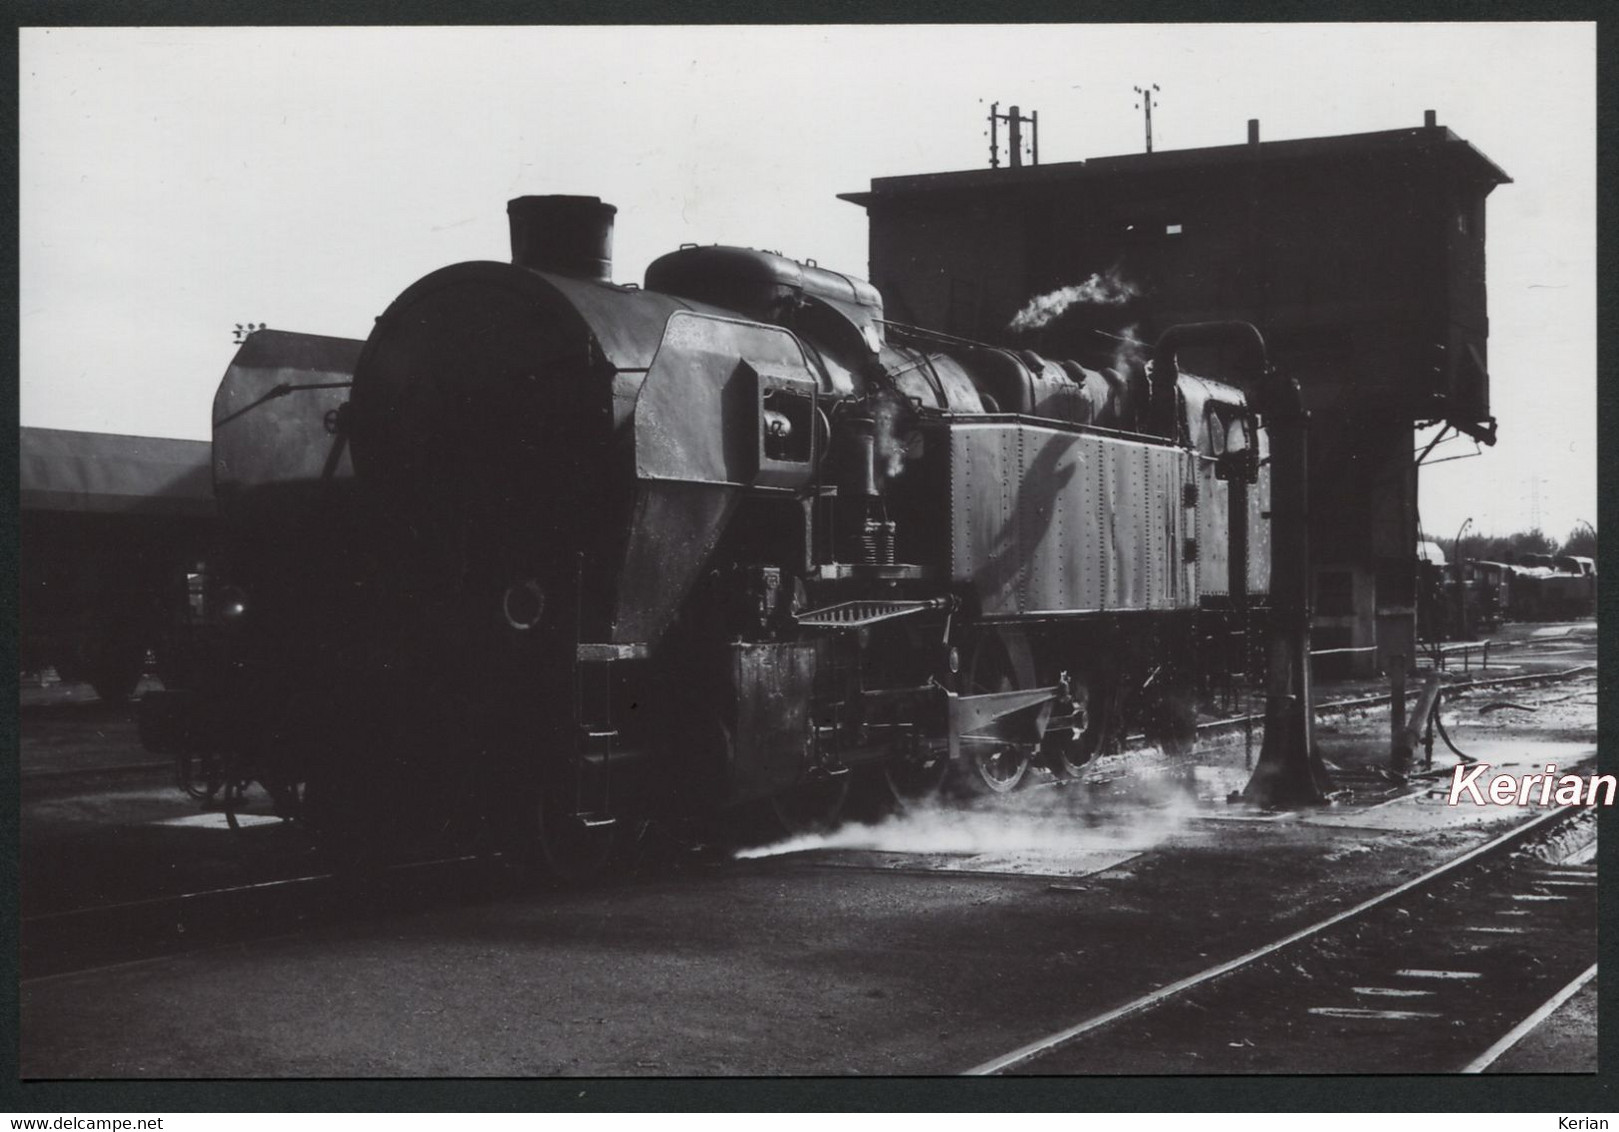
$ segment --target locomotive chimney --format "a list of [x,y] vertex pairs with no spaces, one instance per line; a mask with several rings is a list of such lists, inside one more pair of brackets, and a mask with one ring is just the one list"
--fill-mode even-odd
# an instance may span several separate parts
[[518,197],[507,202],[513,263],[523,267],[604,282],[611,282],[613,225],[616,207],[592,196],[543,195]]

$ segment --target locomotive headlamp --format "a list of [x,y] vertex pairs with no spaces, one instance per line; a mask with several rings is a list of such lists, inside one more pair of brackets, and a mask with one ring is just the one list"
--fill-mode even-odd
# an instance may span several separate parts
[[531,631],[539,622],[545,610],[545,592],[535,579],[530,578],[513,583],[506,588],[502,600],[502,611],[508,625],[519,631]]
[[767,409],[762,412],[766,436],[775,439],[785,439],[792,436],[793,431],[790,419],[783,413],[771,409]]
[[216,610],[218,618],[224,625],[234,625],[240,623],[247,613],[247,595],[239,586],[225,586],[218,593],[216,600]]

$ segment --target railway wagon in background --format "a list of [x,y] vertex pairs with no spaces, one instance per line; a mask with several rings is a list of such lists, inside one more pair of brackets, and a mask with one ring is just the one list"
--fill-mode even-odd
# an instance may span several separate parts
[[120,701],[133,694],[149,653],[154,654],[160,677],[182,684],[191,658],[190,625],[200,613],[200,570],[212,543],[215,513],[207,442],[23,427],[19,436],[19,662],[24,673],[54,668],[64,682],[89,682],[103,700]]
[[1419,542],[1417,567],[1418,625],[1420,639],[1430,643],[1475,639],[1484,633],[1498,628],[1507,615],[1509,603],[1509,578],[1513,568],[1499,563],[1469,559],[1447,563],[1442,550],[1432,541]]
[[1522,620],[1551,620],[1585,617],[1596,613],[1597,577],[1595,562],[1589,558],[1565,555],[1524,554],[1513,568],[1510,577],[1511,605],[1515,618]]
[[758,810],[789,829],[833,819],[855,785],[903,803],[943,790],[1006,793],[1038,772],[1071,776],[1135,727],[1173,748],[1189,741],[1198,686],[1236,671],[1253,673],[1270,570],[1267,435],[1240,388],[1178,372],[1170,333],[1155,356],[1103,371],[891,323],[870,283],[748,248],[687,246],[652,263],[643,289],[610,282],[612,207],[590,197],[527,197],[510,202],[513,262],[465,262],[427,275],[389,306],[364,344],[261,330],[243,345],[216,398],[213,461],[222,517],[220,652],[196,698],[195,730],[324,835],[377,846],[435,831],[535,845],[555,872],[578,875],[601,863],[623,818]]

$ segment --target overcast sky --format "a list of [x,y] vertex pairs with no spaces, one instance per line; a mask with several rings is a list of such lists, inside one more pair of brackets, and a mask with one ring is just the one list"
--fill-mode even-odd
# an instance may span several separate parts
[[[1141,151],[1143,129],[1132,86],[1156,82],[1155,149],[1239,143],[1253,117],[1267,140],[1416,127],[1427,109],[1515,178],[1488,198],[1490,369],[1501,443],[1481,456],[1424,470],[1421,505],[1426,532],[1449,539],[1466,517],[1486,533],[1528,527],[1537,478],[1541,528],[1561,539],[1578,520],[1596,521],[1595,278],[1595,30],[1590,24],[318,29],[23,29],[20,41],[21,421],[24,425],[206,438],[212,392],[231,357],[234,322],[363,339],[373,319],[412,280],[451,261],[509,258],[504,203],[514,195],[561,192],[597,195],[618,205],[614,277],[637,282],[650,259],[685,242],[749,244],[864,275],[865,211],[834,198],[876,177],[986,166],[985,116],[992,101],[1040,111],[1041,155],[1047,163]],[[1473,451],[1461,441],[1441,447],[1431,459]]]

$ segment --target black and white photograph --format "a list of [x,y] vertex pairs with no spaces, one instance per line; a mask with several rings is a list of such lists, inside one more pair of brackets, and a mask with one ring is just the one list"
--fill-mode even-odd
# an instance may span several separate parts
[[17,1049],[23,1082],[1060,1077],[1073,1092],[1117,1080],[1208,1078],[1315,1076],[1372,1079],[1524,1074],[1593,1090],[1597,1071],[1597,822],[1619,785],[1598,763],[1597,25],[1525,22],[21,27],[18,34]]

